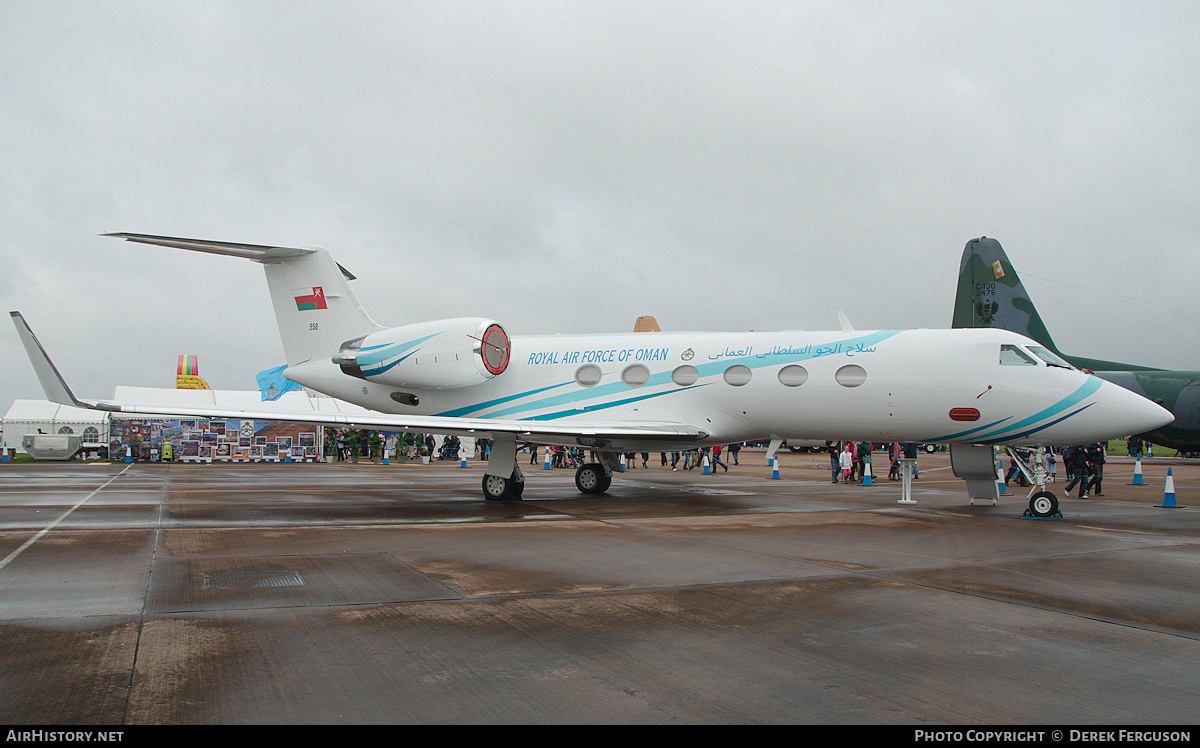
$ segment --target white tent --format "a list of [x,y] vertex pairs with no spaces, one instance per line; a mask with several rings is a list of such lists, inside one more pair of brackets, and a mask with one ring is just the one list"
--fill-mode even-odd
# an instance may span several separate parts
[[310,396],[304,391],[295,390],[284,394],[276,401],[263,401],[258,390],[233,391],[223,390],[161,389],[126,386],[118,386],[114,390],[113,401],[184,407],[199,407],[210,406],[221,409],[234,410],[241,409],[270,412],[275,411],[293,413],[310,409],[314,412],[369,413],[373,412],[359,406],[332,398]]
[[25,453],[21,446],[22,438],[27,434],[45,433],[50,434],[72,434],[82,436],[86,448],[99,448],[107,443],[108,433],[108,414],[104,412],[55,404],[45,400],[15,400],[4,416],[0,440],[2,449]]

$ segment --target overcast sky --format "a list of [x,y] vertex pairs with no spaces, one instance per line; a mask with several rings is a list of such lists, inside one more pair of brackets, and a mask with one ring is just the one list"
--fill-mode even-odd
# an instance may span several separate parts
[[[653,2],[357,2],[3,0],[0,4],[0,296],[4,309],[22,311],[80,397],[109,398],[116,384],[172,388],[178,354],[198,354],[201,374],[217,389],[254,389],[254,373],[284,361],[261,267],[247,261],[128,243],[97,234],[120,231],[280,245],[322,245],[358,277],[353,288],[373,318],[386,325],[464,315],[495,317],[513,334],[628,331],[638,315],[653,314],[665,330],[837,329],[840,308],[857,328],[949,327],[962,246],[981,234],[999,239],[1024,281],[1065,353],[1169,368],[1200,369],[1200,167],[1200,4],[1193,2]],[[14,399],[43,397],[11,323],[0,331],[0,415]]]

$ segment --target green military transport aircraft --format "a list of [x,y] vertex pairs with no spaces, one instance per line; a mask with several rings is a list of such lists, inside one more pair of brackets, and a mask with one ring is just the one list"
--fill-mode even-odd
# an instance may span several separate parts
[[1149,433],[1138,435],[1145,440],[1192,455],[1200,452],[1200,371],[1173,371],[1066,355],[1059,351],[1000,243],[994,239],[982,237],[967,242],[962,256],[952,323],[952,328],[999,328],[1025,335],[1035,340],[1073,366],[1093,373],[1098,377],[1124,387],[1169,409],[1176,416],[1173,423]]

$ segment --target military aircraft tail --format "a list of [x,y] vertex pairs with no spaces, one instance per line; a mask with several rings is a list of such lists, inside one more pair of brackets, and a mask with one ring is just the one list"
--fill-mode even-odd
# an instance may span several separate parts
[[288,366],[332,356],[345,341],[360,337],[382,328],[369,317],[347,283],[355,277],[334,261],[328,251],[313,247],[294,248],[254,245],[124,233],[105,234],[135,242],[245,258],[263,264]]
[[999,242],[992,238],[982,237],[967,242],[962,256],[952,323],[952,328],[996,328],[1018,333],[1033,339],[1061,356],[1029,295]]
[[962,257],[952,322],[952,328],[996,328],[1018,333],[1033,339],[1076,367],[1090,371],[1155,371],[1152,367],[1133,365],[1063,354],[1057,347],[1005,252],[997,240],[985,237],[967,241]]

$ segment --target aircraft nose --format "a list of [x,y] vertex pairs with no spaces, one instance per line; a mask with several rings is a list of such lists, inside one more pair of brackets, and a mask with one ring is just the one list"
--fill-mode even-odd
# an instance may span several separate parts
[[1104,381],[1098,394],[1099,412],[1095,415],[1103,418],[1106,429],[1119,436],[1125,436],[1147,432],[1160,428],[1174,421],[1175,417],[1169,410],[1119,385]]

